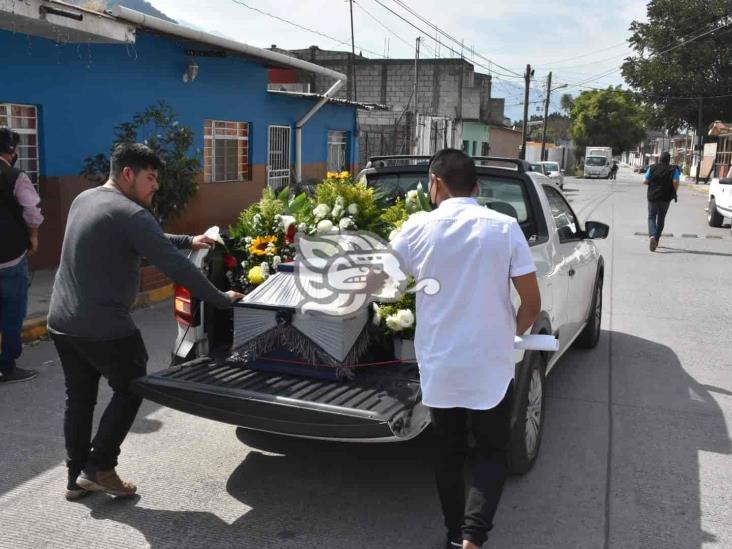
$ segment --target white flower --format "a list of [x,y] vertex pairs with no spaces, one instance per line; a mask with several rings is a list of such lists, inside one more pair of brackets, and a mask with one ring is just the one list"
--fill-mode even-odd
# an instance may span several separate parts
[[411,328],[414,324],[415,320],[414,315],[411,310],[407,309],[400,309],[396,314],[397,321],[398,321],[402,328]]
[[252,243],[252,238],[249,236],[248,236],[244,239],[246,244],[248,245]]
[[297,231],[303,233],[305,233],[306,232],[308,228],[306,223],[302,222],[297,226]]
[[224,241],[220,235],[220,230],[218,226],[212,226],[204,233],[204,237],[205,236],[223,245],[224,245]]
[[339,222],[339,227],[341,231],[347,230],[352,224],[353,223],[351,219],[347,217],[343,217]]
[[345,200],[343,196],[339,195],[336,199],[335,202],[335,206],[340,208],[341,209],[345,208]]
[[350,205],[349,203],[347,210],[350,215],[357,215],[359,211],[358,205],[355,203],[351,203]]
[[386,325],[390,330],[395,331],[402,331],[402,326],[398,319],[397,315],[389,315],[386,319]]
[[280,263],[281,265],[282,260],[280,256],[277,255],[273,257],[272,261],[272,265],[275,270]]
[[417,186],[417,191],[420,192],[424,192],[423,186],[421,182],[419,182]]
[[245,260],[244,259],[241,263],[242,268],[246,269],[248,266],[248,262]]
[[381,308],[375,303],[372,304],[373,309],[373,313],[372,322],[374,325],[379,326],[381,323],[382,319],[381,312]]
[[262,262],[260,266],[263,274],[264,274],[265,277],[269,275],[270,269],[269,264],[266,262]]
[[330,213],[330,209],[327,204],[321,203],[314,208],[313,212],[316,218],[321,219],[325,217]]
[[255,227],[261,224],[261,215],[259,214],[255,214],[253,218],[253,224]]
[[338,219],[342,217],[344,213],[344,209],[338,205],[335,205],[332,211],[332,218],[334,219]]
[[394,240],[399,233],[400,232],[396,229],[395,229],[391,231],[388,238],[389,238],[389,242],[390,241]]
[[317,232],[321,234],[326,233],[332,230],[333,228],[333,224],[331,221],[327,220],[321,220],[317,225]]
[[407,194],[407,200],[411,202],[417,202],[418,198],[418,192],[415,190],[409,190]]
[[279,221],[281,224],[285,232],[287,232],[287,231],[292,224],[296,222],[296,221],[295,217],[288,215],[283,215],[281,216],[277,216],[279,217]]

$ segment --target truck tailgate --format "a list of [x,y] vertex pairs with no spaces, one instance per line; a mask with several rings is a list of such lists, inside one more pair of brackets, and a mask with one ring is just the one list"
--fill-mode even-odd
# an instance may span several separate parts
[[133,390],[145,398],[187,413],[252,429],[286,435],[326,439],[360,441],[409,439],[417,435],[429,424],[427,410],[422,404],[416,365],[403,363],[365,368],[359,371],[353,381],[339,381],[316,379],[292,374],[274,373],[250,369],[238,362],[202,358],[140,378],[133,383]]

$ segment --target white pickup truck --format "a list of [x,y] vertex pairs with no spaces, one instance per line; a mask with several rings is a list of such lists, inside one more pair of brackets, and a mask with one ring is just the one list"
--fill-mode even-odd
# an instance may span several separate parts
[[[174,349],[176,366],[136,380],[134,390],[148,399],[188,413],[258,431],[313,439],[355,442],[384,442],[406,440],[416,437],[429,426],[429,415],[420,400],[419,372],[414,362],[359,368],[353,380],[327,379],[318,370],[293,372],[273,371],[266,355],[258,356],[246,363],[231,355],[233,324],[231,311],[218,311],[194,300],[183,288],[177,288],[175,309],[180,333]],[[537,269],[542,297],[542,311],[531,332],[556,336],[560,349],[554,353],[515,350],[516,381],[510,461],[513,472],[524,472],[531,468],[539,452],[545,408],[545,376],[573,344],[589,349],[597,344],[601,331],[604,261],[593,239],[607,237],[610,227],[598,222],[582,223],[555,184],[546,176],[532,171],[525,161],[500,159],[507,167],[498,167],[496,159],[475,158],[480,187],[479,203],[516,218],[529,242]],[[426,187],[427,157],[382,157],[369,164],[362,174],[369,184],[388,197],[408,192],[422,182]],[[228,290],[221,250],[216,249],[204,259],[199,255],[194,258],[217,286]],[[395,359],[392,346],[373,349],[372,361]]]
[[716,178],[711,181],[709,191],[709,199],[707,211],[707,217],[709,226],[714,227],[722,227],[725,218],[732,218],[732,177]]

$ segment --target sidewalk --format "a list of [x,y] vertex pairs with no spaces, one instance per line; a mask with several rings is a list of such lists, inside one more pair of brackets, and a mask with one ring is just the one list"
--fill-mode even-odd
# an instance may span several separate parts
[[[30,285],[28,295],[28,305],[26,318],[24,322],[22,335],[24,343],[31,342],[44,336],[47,332],[47,317],[56,269],[57,268],[30,271]],[[173,295],[173,284],[167,284],[165,286],[140,292],[132,308],[139,308],[148,306],[154,303],[170,299]]]

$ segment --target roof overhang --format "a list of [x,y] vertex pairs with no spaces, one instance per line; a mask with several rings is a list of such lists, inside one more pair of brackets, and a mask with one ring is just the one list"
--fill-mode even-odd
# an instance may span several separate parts
[[720,121],[715,121],[710,125],[708,135],[715,137],[726,137],[732,134],[732,123],[727,123]]
[[107,14],[83,8],[56,0],[0,0],[0,29],[44,38],[64,43],[135,43],[135,31],[134,27]]
[[127,21],[141,27],[196,42],[210,45],[234,52],[256,60],[265,65],[275,67],[289,67],[319,74],[336,80],[345,82],[347,78],[345,74],[293,57],[269,50],[253,46],[223,37],[170,22],[118,5],[112,8],[112,13],[116,18]]

